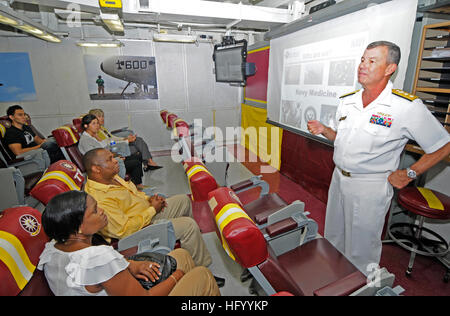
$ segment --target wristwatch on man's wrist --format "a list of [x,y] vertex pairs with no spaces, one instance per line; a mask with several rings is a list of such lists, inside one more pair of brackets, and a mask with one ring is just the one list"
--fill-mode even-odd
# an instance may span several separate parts
[[417,178],[417,173],[412,169],[408,167],[407,169],[406,167],[406,171],[408,178],[409,178],[413,180]]

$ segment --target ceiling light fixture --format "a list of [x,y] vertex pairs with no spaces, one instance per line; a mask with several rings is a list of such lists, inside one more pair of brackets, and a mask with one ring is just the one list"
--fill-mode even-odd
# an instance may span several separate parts
[[100,17],[105,25],[107,26],[110,31],[115,32],[124,32],[124,26],[118,14],[112,14],[102,13],[101,12]]
[[158,33],[154,33],[153,36],[153,41],[158,42],[166,42],[187,43],[194,43],[197,41],[197,37],[193,35],[173,34]]
[[76,45],[82,47],[88,47],[107,48],[115,48],[120,47],[125,45],[121,42],[116,40],[110,41],[89,41],[81,40],[77,42]]
[[18,25],[18,22],[16,20],[9,18],[5,16],[0,15],[0,23],[8,25],[12,25],[13,26]]
[[43,25],[35,22],[23,14],[15,11],[9,7],[4,5],[0,5],[0,23],[8,25],[14,27],[32,35],[40,39],[51,42],[56,43],[60,43],[61,39],[53,33],[54,32]]

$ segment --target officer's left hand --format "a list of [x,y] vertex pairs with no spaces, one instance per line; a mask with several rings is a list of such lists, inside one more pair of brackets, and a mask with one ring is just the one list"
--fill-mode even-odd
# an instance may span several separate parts
[[397,170],[390,174],[388,178],[388,180],[394,188],[401,189],[407,186],[412,180],[412,179],[408,177],[405,169],[401,169],[403,170]]

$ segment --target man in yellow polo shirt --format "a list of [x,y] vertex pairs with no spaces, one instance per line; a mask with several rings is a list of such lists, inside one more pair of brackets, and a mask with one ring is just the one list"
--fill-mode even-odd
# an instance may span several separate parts
[[209,266],[212,261],[211,256],[202,238],[200,230],[192,215],[192,208],[190,199],[185,195],[176,195],[166,199],[156,196],[149,197],[145,193],[138,191],[133,183],[127,182],[118,176],[119,167],[110,150],[99,148],[87,152],[83,157],[83,161],[88,177],[84,190],[93,197],[108,216],[108,224],[100,233],[107,238],[115,238],[120,239],[126,237],[159,220],[166,219],[172,221],[176,237],[181,243],[181,247],[187,250],[191,255],[196,265]]

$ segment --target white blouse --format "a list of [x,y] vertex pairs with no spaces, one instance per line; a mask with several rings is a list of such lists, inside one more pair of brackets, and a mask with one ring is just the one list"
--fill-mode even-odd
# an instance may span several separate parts
[[40,261],[37,268],[44,271],[45,276],[53,293],[57,296],[106,296],[107,294],[105,290],[95,293],[88,292],[84,287],[90,285],[96,285],[104,282],[110,279],[128,267],[129,263],[124,257],[110,246],[93,246],[72,252],[65,252],[58,249],[54,246],[56,242],[53,240],[47,243],[43,252],[40,257]]
[[84,154],[92,149],[99,148],[105,148],[109,145],[107,139],[100,141],[99,141],[94,137],[85,131],[85,132],[82,133],[78,143],[78,147],[82,155],[84,155]]

